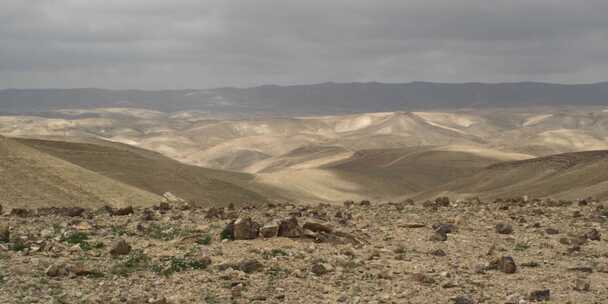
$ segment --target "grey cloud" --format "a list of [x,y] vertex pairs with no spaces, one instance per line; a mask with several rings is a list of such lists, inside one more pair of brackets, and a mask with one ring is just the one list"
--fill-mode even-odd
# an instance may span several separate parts
[[434,1],[408,0],[397,1],[329,0],[255,0],[163,0],[3,0],[0,4],[0,87],[60,87],[161,88],[200,88],[231,85],[246,86],[268,83],[286,84],[331,81],[503,81],[531,80],[565,82],[585,82],[604,81],[608,71],[608,19],[604,16],[608,8],[608,2],[603,0],[564,1],[560,0],[438,0]]

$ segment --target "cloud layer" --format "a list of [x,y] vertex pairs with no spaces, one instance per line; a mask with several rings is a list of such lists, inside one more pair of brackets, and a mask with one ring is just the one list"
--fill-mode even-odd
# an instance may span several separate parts
[[572,83],[608,80],[608,1],[602,0],[474,0],[373,0],[255,0],[86,0],[2,0],[0,4],[0,87],[90,87],[155,89],[174,88],[204,88],[220,86],[249,86],[268,83],[285,84],[333,81],[377,81],[400,82],[419,80],[447,82],[481,81],[486,82],[531,80]]

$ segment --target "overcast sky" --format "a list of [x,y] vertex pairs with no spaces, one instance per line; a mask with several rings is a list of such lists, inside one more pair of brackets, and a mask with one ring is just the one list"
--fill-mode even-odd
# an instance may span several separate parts
[[0,0],[0,88],[17,87],[88,87],[162,89],[313,83],[329,81],[344,82],[359,81],[403,82],[414,81],[459,82],[472,81],[493,82],[526,80],[571,83],[608,81],[608,0],[343,0],[275,0]]

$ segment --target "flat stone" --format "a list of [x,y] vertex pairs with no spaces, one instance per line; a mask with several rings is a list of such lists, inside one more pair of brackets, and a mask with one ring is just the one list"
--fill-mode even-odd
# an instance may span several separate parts
[[304,229],[307,229],[311,231],[316,232],[332,233],[333,231],[333,229],[329,226],[325,224],[320,223],[311,221],[307,221],[303,226]]

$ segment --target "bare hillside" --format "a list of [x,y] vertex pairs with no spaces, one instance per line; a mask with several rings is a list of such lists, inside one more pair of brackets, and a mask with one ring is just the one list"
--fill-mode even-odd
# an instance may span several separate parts
[[121,144],[107,143],[105,145],[29,139],[18,139],[20,143],[69,162],[116,181],[157,195],[161,195],[166,192],[170,192],[184,199],[193,201],[206,205],[218,205],[250,203],[263,203],[267,200],[260,194],[246,188],[252,183],[253,177],[243,173],[225,172],[193,166],[185,165],[165,157],[157,153],[136,148]]
[[68,206],[99,207],[105,204],[118,206],[131,205],[149,205],[159,202],[161,197],[150,192],[122,183],[100,174],[53,156],[49,155],[10,139],[0,137],[0,177],[2,181],[0,185],[0,204],[10,207],[27,207]]
[[444,194],[461,197],[474,196],[479,196],[483,198],[509,197],[513,196],[550,197],[558,199],[571,199],[582,198],[590,196],[604,199],[608,198],[608,150],[570,153],[562,154],[520,161],[499,163],[488,167],[476,174],[466,178],[458,179],[416,197],[431,197],[435,195]]

